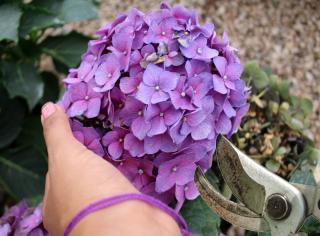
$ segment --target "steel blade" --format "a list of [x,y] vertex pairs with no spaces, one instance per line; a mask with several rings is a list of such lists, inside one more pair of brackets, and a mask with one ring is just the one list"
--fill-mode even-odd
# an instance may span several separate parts
[[232,224],[252,231],[265,232],[270,231],[268,224],[264,218],[245,207],[234,202],[233,202],[226,198],[210,184],[199,167],[198,167],[196,171],[195,180],[196,184],[201,196],[208,206],[222,218]]
[[[249,176],[243,168],[243,164],[240,160],[240,156],[242,153],[228,140],[224,136],[219,136],[217,143],[217,147],[215,157],[218,163],[220,170],[225,181],[232,191],[235,196],[247,207],[251,210],[258,214],[262,214],[266,195],[264,186],[260,185]],[[263,168],[257,164],[257,168]]]

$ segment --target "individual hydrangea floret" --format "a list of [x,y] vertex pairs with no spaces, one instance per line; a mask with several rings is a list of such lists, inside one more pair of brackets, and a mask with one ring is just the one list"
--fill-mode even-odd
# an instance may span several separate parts
[[193,180],[196,166],[200,166],[205,172],[211,165],[217,137],[220,133],[229,137],[237,131],[241,120],[248,110],[248,89],[241,77],[243,67],[226,33],[219,38],[212,23],[200,24],[196,12],[179,5],[172,7],[162,2],[160,9],[146,13],[133,9],[126,14],[119,15],[115,20],[98,31],[98,39],[91,40],[78,68],[70,69],[69,75],[64,80],[66,91],[61,102],[70,118],[74,134],[79,141],[106,160],[112,163],[142,192],[158,198],[168,204],[177,199],[176,210],[180,209],[185,201],[195,199],[198,193]]
[[28,208],[27,202],[23,201],[18,204],[8,209],[0,219],[0,236],[15,235],[21,235],[21,236],[25,235],[32,236],[49,236],[49,235],[44,228],[42,222],[41,209],[41,205],[35,208]]

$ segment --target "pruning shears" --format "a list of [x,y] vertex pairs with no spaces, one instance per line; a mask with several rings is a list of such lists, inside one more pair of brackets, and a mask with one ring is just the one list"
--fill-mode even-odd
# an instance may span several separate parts
[[320,221],[320,165],[314,165],[313,172],[317,185],[315,186],[300,184],[290,183],[269,171],[254,161],[242,152],[223,136],[218,136],[215,158],[224,180],[234,195],[239,201],[239,203],[234,202],[225,197],[209,183],[199,166],[196,170],[195,181],[201,196],[210,208],[216,212],[220,217],[234,225],[253,231],[260,232],[271,232],[271,236],[307,235],[303,233],[297,233],[305,220],[308,216],[313,215]]

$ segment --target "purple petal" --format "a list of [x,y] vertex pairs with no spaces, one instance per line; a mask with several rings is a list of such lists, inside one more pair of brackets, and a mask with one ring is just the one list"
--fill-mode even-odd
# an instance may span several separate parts
[[163,74],[163,70],[159,67],[153,64],[149,64],[146,69],[143,75],[143,82],[147,85],[153,87],[159,84],[159,77],[162,72]]
[[107,146],[113,142],[117,141],[120,137],[118,132],[116,131],[110,131],[108,132],[103,136],[102,141],[103,145],[106,146]]
[[168,92],[176,88],[177,85],[179,80],[179,74],[171,72],[165,71],[163,71],[159,76],[159,85],[162,91]]
[[223,106],[223,109],[225,113],[228,117],[232,117],[236,115],[236,112],[230,103],[229,100],[226,99]]
[[226,114],[222,112],[217,122],[216,121],[216,126],[215,128],[217,133],[221,134],[225,134],[224,135],[229,133],[232,127],[231,121],[230,118],[225,115]]
[[125,149],[134,157],[140,156],[139,157],[144,155],[144,145],[143,141],[138,140],[136,137],[129,133],[129,134],[126,135],[124,139],[124,149]]
[[177,122],[181,115],[181,112],[178,110],[177,110],[172,107],[173,108],[169,108],[164,114],[164,120],[166,125],[169,126],[173,125],[176,121]]
[[216,75],[213,75],[213,82],[214,90],[222,94],[226,94],[228,91],[225,85],[224,80],[220,77]]
[[115,160],[120,158],[123,152],[123,148],[121,144],[117,141],[116,142],[112,142],[108,147],[108,152],[112,158],[114,160]]
[[215,65],[221,77],[223,77],[226,73],[227,61],[224,57],[220,56],[213,58],[213,62]]
[[75,84],[70,86],[68,90],[69,95],[70,93],[70,98],[71,102],[80,100],[84,99],[87,94],[87,86],[86,84],[81,82],[82,83]]
[[174,144],[172,139],[171,138],[168,134],[162,134],[161,137],[161,145],[160,149],[161,151],[171,153],[177,151],[177,147],[176,144]]
[[86,112],[85,111],[85,115],[88,119],[89,118],[97,117],[99,114],[101,103],[101,99],[99,98],[94,98],[89,100],[87,106],[88,108]]
[[191,126],[195,126],[199,125],[202,121],[204,121],[207,115],[206,114],[206,113],[201,110],[197,110],[197,111],[192,112],[186,115],[187,118],[186,122]]
[[151,121],[151,127],[148,132],[147,135],[150,137],[160,134],[166,133],[167,127],[165,124],[163,117],[157,116],[158,117],[154,117]]
[[68,115],[71,117],[79,116],[81,115],[87,110],[88,106],[86,101],[80,100],[75,102],[74,102],[68,110]]
[[206,121],[202,122],[196,127],[193,128],[191,134],[191,135],[194,140],[202,140],[208,138],[209,134],[211,133],[213,128],[211,122],[210,123],[207,119]]
[[169,99],[169,95],[166,93],[160,90],[161,91],[154,91],[154,92],[151,98],[151,103],[154,104],[155,104],[166,101]]
[[151,124],[146,122],[145,121],[143,117],[138,117],[132,122],[131,127],[132,132],[138,139],[143,140],[146,136],[147,132],[150,130],[151,126]]
[[128,94],[132,93],[137,90],[139,83],[140,85],[140,80],[135,78],[127,77],[123,77],[125,78],[121,78],[120,83],[120,88],[121,90],[124,94]]
[[151,99],[155,91],[154,87],[150,87],[146,85],[142,82],[139,86],[136,94],[136,98],[142,102],[146,104],[150,104],[151,103]]
[[157,136],[150,137],[146,136],[144,140],[144,149],[147,154],[154,154],[160,150],[161,144],[161,135],[157,135]]
[[232,63],[227,66],[227,69],[226,74],[229,79],[233,80],[240,79],[241,75],[243,71],[243,67],[242,64],[236,63]]

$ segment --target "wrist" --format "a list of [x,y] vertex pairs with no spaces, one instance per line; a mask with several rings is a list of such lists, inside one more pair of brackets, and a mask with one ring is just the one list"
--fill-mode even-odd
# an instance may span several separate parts
[[137,235],[141,236],[146,235],[152,235],[156,236],[165,235],[171,236],[180,235],[180,229],[174,219],[166,213],[159,209],[139,200],[129,200],[97,211],[90,214],[81,220],[75,227],[71,233],[71,235],[111,235]]

